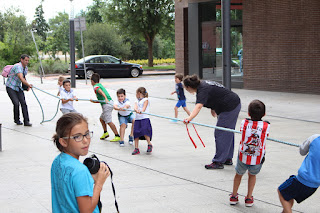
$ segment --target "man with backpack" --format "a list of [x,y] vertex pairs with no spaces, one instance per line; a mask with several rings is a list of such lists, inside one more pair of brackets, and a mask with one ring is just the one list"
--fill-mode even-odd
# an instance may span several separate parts
[[[6,83],[6,90],[13,104],[14,120],[14,121],[17,125],[32,126],[32,125],[29,120],[29,117],[27,105],[25,99],[24,92],[22,86],[23,83],[27,88],[28,91],[32,86],[32,84],[30,84],[26,81],[25,76],[26,75],[28,70],[27,66],[29,62],[29,56],[25,54],[22,54],[20,58],[20,63],[15,64],[12,68],[8,74],[8,79]],[[21,105],[24,121],[24,123],[21,122],[20,119],[19,105]]]

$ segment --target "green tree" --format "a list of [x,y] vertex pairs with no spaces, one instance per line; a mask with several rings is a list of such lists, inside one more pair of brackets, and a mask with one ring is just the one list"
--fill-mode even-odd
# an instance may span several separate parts
[[2,16],[2,20],[1,24],[3,29],[3,38],[0,42],[0,59],[2,63],[8,64],[12,64],[18,61],[21,54],[25,54],[32,55],[35,53],[35,48],[30,31],[31,27],[27,24],[25,15],[21,15],[17,16],[20,12],[19,10],[13,8],[9,8]]
[[69,51],[69,18],[67,13],[65,12],[59,12],[57,16],[49,20],[49,24],[50,28],[52,31],[47,38],[46,47],[45,51],[50,53],[53,58],[55,58],[56,52],[61,51],[65,56],[65,61],[67,61],[67,59],[66,55]]
[[125,31],[129,34],[136,34],[142,36],[148,44],[148,66],[153,66],[153,42],[157,34],[170,28],[173,22],[174,18],[174,0],[115,0],[108,5],[108,9],[106,11],[108,19],[118,24],[122,31]]
[[36,8],[35,14],[35,18],[32,23],[33,27],[33,30],[37,32],[35,33],[40,36],[42,39],[42,41],[45,41],[47,36],[47,33],[49,30],[50,29],[48,24],[45,19],[44,16],[43,5],[42,7],[43,0],[41,0],[41,1],[40,5]]
[[4,17],[2,13],[0,11],[0,41],[3,41],[4,37],[4,32],[5,34],[4,28],[4,24],[3,26],[4,21]]
[[[89,25],[86,31],[84,31],[84,46],[86,55],[107,54],[115,56],[121,58],[125,58],[129,56],[131,52],[129,43],[125,43],[124,40],[117,30],[109,24],[105,23],[94,23]],[[81,53],[81,45],[79,41],[77,47],[79,53]]]
[[98,22],[96,23],[101,23],[102,21],[101,8],[104,8],[106,5],[106,3],[100,0],[92,0],[94,1],[93,5],[87,7],[87,9],[88,11],[84,13],[84,14],[86,18],[86,22],[90,24],[93,23]]

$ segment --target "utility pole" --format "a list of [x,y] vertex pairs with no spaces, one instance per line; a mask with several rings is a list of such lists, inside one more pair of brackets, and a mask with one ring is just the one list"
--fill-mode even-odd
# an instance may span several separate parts
[[71,87],[74,88],[76,87],[75,70],[75,49],[74,32],[74,10],[72,0],[70,0],[71,5],[70,16],[69,14],[70,27],[69,32],[70,38],[69,36],[70,44],[70,61],[71,79]]
[[223,67],[223,84],[226,88],[231,90],[231,51],[230,30],[230,0],[223,0],[221,1],[222,7],[222,36],[222,51],[223,57],[222,55]]

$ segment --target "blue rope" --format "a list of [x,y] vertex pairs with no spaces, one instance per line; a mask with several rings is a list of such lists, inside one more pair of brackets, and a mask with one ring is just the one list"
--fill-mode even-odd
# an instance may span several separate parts
[[[76,99],[79,101],[91,101],[91,100],[92,99]],[[96,102],[105,103],[105,100],[92,100],[93,101]]]
[[[57,109],[55,114],[52,118],[48,120],[44,120],[44,113],[43,108],[40,102],[33,89],[32,87],[31,89],[34,95],[40,106],[42,114],[42,121],[39,123],[41,124],[45,122],[48,122],[53,120],[56,116],[59,110],[60,99],[60,97],[58,102],[57,105]],[[47,94],[52,95],[52,94],[45,92]],[[35,87],[34,87],[34,88],[38,89]]]
[[[210,125],[195,122],[191,122],[191,120],[189,123],[201,126],[212,128],[214,128],[219,130],[231,132],[241,134],[241,132],[236,130],[227,128],[221,127]],[[158,115],[150,113],[143,112],[141,113],[156,117],[168,119],[173,120],[179,121],[183,122],[184,120],[176,118],[169,117],[165,116]],[[300,147],[300,145],[293,143],[283,141],[267,137],[267,141],[268,140],[284,144],[297,147]],[[133,111],[135,110],[131,110],[125,109],[123,110],[135,112]]]
[[[231,132],[241,134],[241,132],[236,130],[227,128],[210,125],[194,122],[190,121],[189,123],[193,124],[210,128],[214,128],[219,130]],[[155,114],[144,112],[141,113],[156,117],[173,120],[179,121],[183,122],[183,120],[176,118],[169,117]],[[287,142],[271,138],[267,137],[267,140],[273,141],[279,143],[281,143],[287,145],[298,147],[300,147],[298,144]],[[40,106],[42,112],[43,120],[41,123],[53,120],[56,115],[58,111],[58,109],[55,115],[52,119],[45,121],[44,120],[44,115],[42,107],[40,102],[32,89],[33,93],[35,96]],[[61,98],[45,91],[34,86],[32,87],[47,94],[59,99],[59,101],[60,103]],[[97,100],[91,100],[95,102],[105,103],[105,101]],[[80,101],[92,101],[89,99],[77,99]],[[125,111],[129,111],[134,112],[135,110],[124,109]],[[108,103],[107,104],[114,106],[112,104]],[[59,107],[59,103],[58,104]]]

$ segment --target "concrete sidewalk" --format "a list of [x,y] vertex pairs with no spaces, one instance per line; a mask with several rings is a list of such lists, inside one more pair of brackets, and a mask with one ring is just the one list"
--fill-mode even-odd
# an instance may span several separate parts
[[[95,153],[102,160],[107,162],[113,171],[118,203],[121,212],[170,212],[174,213],[223,212],[281,212],[280,204],[276,190],[278,186],[292,174],[296,174],[304,158],[299,155],[298,148],[268,141],[267,148],[266,162],[257,178],[257,183],[254,191],[255,203],[251,208],[244,207],[244,196],[247,190],[247,176],[244,176],[239,190],[240,198],[240,203],[235,206],[229,206],[229,194],[232,189],[233,179],[235,173],[234,166],[227,166],[222,170],[205,170],[204,165],[210,163],[215,151],[214,134],[214,129],[198,126],[197,130],[206,145],[204,149],[191,127],[190,131],[199,148],[194,148],[187,134],[185,126],[181,123],[172,123],[163,118],[151,117],[151,121],[154,133],[152,142],[154,146],[154,150],[151,155],[146,155],[147,143],[140,140],[141,155],[132,156],[133,146],[128,145],[127,141],[129,129],[126,133],[125,147],[121,147],[116,143],[98,140],[102,131],[99,119],[101,109],[99,104],[78,101],[74,103],[75,108],[88,118],[90,130],[94,131],[89,154]],[[53,121],[41,124],[42,116],[40,108],[32,92],[26,92],[26,98],[33,127],[18,126],[13,123],[12,104],[6,93],[4,85],[0,85],[0,123],[2,123],[2,146],[3,150],[0,154],[0,213],[15,212],[51,212],[50,166],[53,160],[59,153],[51,140],[59,114]],[[238,131],[241,120],[247,117],[247,106],[250,101],[257,98],[263,101],[267,108],[267,115],[265,119],[271,121],[270,137],[289,142],[300,144],[308,137],[320,132],[320,95],[314,95],[273,92],[233,89],[241,98],[242,108],[237,125]],[[176,96],[169,95],[174,89],[174,78],[155,78],[149,76],[145,78],[125,79],[103,79],[102,83],[107,89],[114,100],[116,99],[116,89],[125,88],[127,92],[127,96],[131,101],[135,100],[135,90],[141,86],[146,87],[150,97],[151,107],[149,112],[160,115],[173,117]],[[293,205],[295,212],[319,212],[320,193],[318,192],[302,203]],[[51,118],[56,110],[57,99],[36,90],[34,90],[44,108],[45,119]],[[104,207],[103,212],[116,212],[109,178],[105,184],[101,197]],[[57,77],[45,78],[44,84],[40,84],[39,78],[30,76],[27,81],[52,94],[57,94]],[[76,89],[77,97],[86,99],[95,98],[92,88],[89,84],[85,85],[84,80],[78,80]],[[209,109],[203,109],[194,122],[215,125],[216,119],[211,117]],[[195,96],[187,93],[188,107],[191,111],[194,106]],[[235,134],[235,157],[237,151],[240,135]],[[114,122],[118,128],[117,112],[113,111]],[[183,119],[187,116],[182,109],[179,113],[179,118]]]

